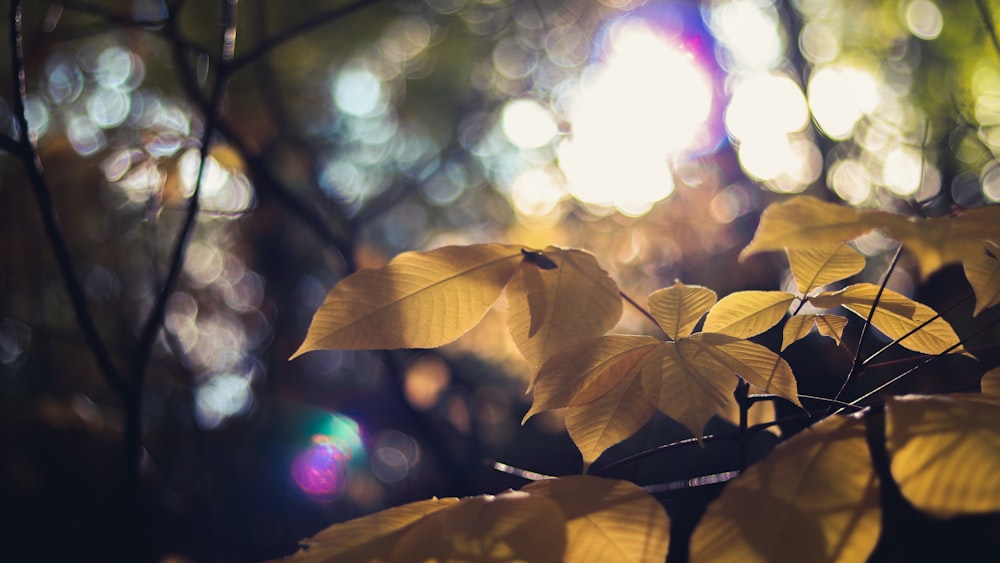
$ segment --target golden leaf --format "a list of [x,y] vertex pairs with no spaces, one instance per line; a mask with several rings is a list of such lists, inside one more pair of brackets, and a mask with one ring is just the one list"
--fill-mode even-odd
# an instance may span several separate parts
[[976,305],[973,315],[976,316],[985,309],[1000,303],[1000,260],[1000,246],[993,243],[985,243],[989,252],[982,252],[972,257],[965,259],[963,263],[965,274],[976,295]]
[[891,459],[891,472],[904,497],[919,509],[938,517],[950,517],[967,514],[976,514],[1000,511],[1000,398],[975,394],[893,397],[886,403],[886,422],[887,444]]
[[717,297],[715,292],[705,287],[696,285],[690,286],[676,281],[673,286],[654,291],[647,297],[647,303],[651,313],[670,339],[676,340],[690,335],[696,324],[707,311],[716,303]]
[[617,385],[595,399],[580,405],[573,405],[566,411],[565,422],[569,435],[581,453],[584,463],[588,465],[598,458],[608,448],[632,436],[649,421],[656,409],[649,401],[640,381],[640,372],[637,368],[618,380]]
[[503,562],[518,561],[561,562],[566,548],[566,523],[564,514],[556,503],[544,497],[515,491],[494,496],[488,495],[466,498],[446,509],[435,512],[407,530],[395,545],[390,562],[456,561]]
[[996,367],[986,372],[981,379],[981,392],[985,395],[1000,396],[1000,367]]
[[564,512],[567,523],[567,548],[564,561],[571,562],[593,561],[598,562],[631,562],[664,561],[668,552],[670,523],[666,513],[658,501],[639,487],[629,482],[588,476],[569,476],[558,479],[538,481],[525,486],[522,490],[533,495],[542,495],[555,501]]
[[340,281],[330,292],[314,316],[304,342],[291,358],[316,349],[367,349],[430,348],[443,345],[456,339],[478,323],[497,299],[516,269],[522,257],[519,247],[496,244],[481,244],[466,246],[449,246],[426,252],[410,252],[401,254],[384,267],[377,269],[361,270]]
[[765,332],[779,323],[784,317],[795,296],[781,291],[739,291],[727,295],[711,308],[704,324],[703,333],[719,333],[741,338],[748,338]]
[[844,244],[811,248],[787,249],[790,268],[795,279],[799,293],[805,295],[824,285],[845,279],[858,273],[863,270],[866,264],[865,258],[852,248]]
[[878,541],[881,525],[881,511],[877,477],[869,456],[863,418],[830,417],[816,424],[780,445],[765,459],[753,465],[729,483],[717,500],[710,505],[691,538],[690,559],[692,563],[727,561],[781,563],[852,561],[866,561]]
[[923,219],[910,219],[894,214],[881,212],[871,217],[879,223],[878,227],[889,236],[901,242],[905,248],[914,254],[918,261],[923,279],[944,265],[975,258],[981,253],[984,240],[1000,244],[1000,206],[993,205],[964,211],[960,215]]
[[[960,340],[950,325],[932,309],[889,289],[884,289],[871,321],[874,327],[893,340],[900,339],[912,331],[917,330],[900,341],[899,345],[915,352],[927,354],[940,354],[953,347],[949,353],[961,353],[972,356],[959,344]],[[837,292],[824,293],[809,300],[818,307],[828,308],[832,305],[841,305],[863,319],[867,319],[879,287],[873,284],[863,283],[849,286]]]
[[637,374],[646,356],[660,344],[659,340],[648,336],[611,335],[583,341],[569,346],[558,352],[543,364],[535,378],[532,407],[524,417],[524,421],[539,412],[570,406],[582,392],[588,393],[589,399],[581,402],[589,402],[607,393],[622,382]]
[[696,436],[700,435],[705,423],[714,415],[724,413],[737,382],[737,374],[754,386],[766,392],[781,396],[799,405],[796,382],[788,364],[776,354],[757,344],[724,334],[700,333],[678,341],[664,343],[649,355],[642,368],[641,381],[650,401],[667,415],[688,427]]
[[458,503],[459,499],[454,498],[436,499],[437,498],[412,503],[385,510],[328,527],[304,542],[306,548],[282,560],[291,563],[324,563],[330,561],[389,561],[394,547],[407,529],[429,515]]
[[838,315],[826,314],[803,314],[790,317],[786,322],[783,328],[783,339],[781,351],[785,350],[789,345],[803,338],[809,334],[813,326],[816,326],[821,335],[832,338],[839,347],[843,330],[848,322],[846,318]]
[[809,196],[800,196],[767,207],[762,214],[755,236],[739,256],[741,260],[752,254],[764,251],[788,248],[810,248],[827,246],[851,240],[872,230],[876,225],[871,216],[847,206],[825,202]]
[[592,255],[580,250],[549,247],[539,256],[556,266],[543,268],[530,261],[525,263],[513,276],[507,288],[508,310],[508,322],[512,336],[518,348],[532,367],[540,366],[545,360],[563,348],[578,341],[602,335],[615,326],[622,315],[622,302],[617,285],[600,266]]

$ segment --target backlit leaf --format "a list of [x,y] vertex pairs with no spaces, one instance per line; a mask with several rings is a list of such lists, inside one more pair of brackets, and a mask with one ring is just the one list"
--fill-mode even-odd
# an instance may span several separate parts
[[866,561],[877,543],[881,525],[880,497],[876,473],[870,459],[865,434],[865,424],[862,418],[831,417],[819,422],[780,445],[766,458],[750,467],[729,483],[717,500],[710,505],[691,538],[690,561],[696,563],[723,561],[782,563],[853,561]]
[[982,251],[983,241],[990,241],[1000,244],[1000,206],[992,205],[963,211],[960,215],[923,219],[912,219],[889,213],[879,213],[872,217],[879,223],[879,228],[889,236],[901,242],[906,249],[914,254],[918,261],[922,278],[926,277],[944,265],[976,258]]
[[675,340],[690,335],[696,324],[707,311],[716,303],[717,297],[715,292],[703,286],[689,285],[676,281],[673,286],[654,291],[648,296],[647,303],[651,313],[669,338]]
[[488,495],[466,498],[446,509],[435,512],[408,529],[395,545],[389,562],[456,561],[518,561],[561,562],[566,548],[566,521],[563,512],[555,502],[543,496],[514,491],[494,496]]
[[965,274],[976,295],[976,306],[974,312],[974,317],[985,309],[1000,303],[1000,262],[997,257],[1000,256],[1000,246],[987,242],[986,246],[990,253],[981,252],[977,255],[966,259],[963,263]]
[[762,214],[755,236],[740,255],[741,259],[758,252],[788,248],[811,248],[827,246],[851,240],[872,230],[876,224],[870,215],[858,211],[848,206],[829,203],[807,196],[800,196],[767,207]]
[[985,395],[1000,396],[1000,367],[996,367],[986,372],[981,379],[981,392]]
[[646,356],[661,343],[656,338],[646,336],[610,335],[576,343],[558,352],[543,364],[535,378],[532,407],[524,417],[525,421],[536,413],[557,408],[568,407],[581,392],[588,392],[591,401],[607,393],[620,384],[636,376]]
[[565,423],[570,436],[583,456],[584,463],[589,465],[610,447],[632,436],[648,422],[656,409],[649,401],[640,380],[640,370],[635,369],[619,379],[617,385],[598,397],[580,405],[571,405],[566,412]]
[[670,523],[662,506],[655,498],[630,482],[586,476],[570,476],[558,479],[538,481],[525,486],[522,490],[531,494],[544,496],[553,500],[561,507],[567,521],[567,548],[564,561],[627,562],[664,561],[668,552]]
[[[954,346],[950,353],[963,353],[969,355],[962,346],[956,346],[960,341],[951,326],[932,309],[889,289],[884,289],[871,321],[873,326],[893,340],[899,339],[921,326],[918,330],[899,342],[900,346],[919,353],[930,354],[939,354]],[[818,307],[828,308],[833,304],[841,305],[862,318],[867,319],[879,287],[872,284],[863,283],[853,285],[833,293],[825,293],[809,300]]]
[[820,334],[833,339],[839,347],[843,330],[846,326],[848,320],[840,315],[824,314],[803,314],[790,317],[786,322],[783,328],[783,339],[781,350],[783,351],[791,344],[807,336],[813,327],[817,327]]
[[453,341],[477,324],[496,301],[522,259],[519,247],[496,244],[480,244],[467,246],[449,246],[426,252],[410,252],[401,254],[384,267],[359,271],[340,281],[330,292],[314,316],[304,342],[291,358],[316,349],[365,349],[432,348]]
[[457,498],[445,498],[420,501],[385,510],[328,527],[304,542],[307,549],[302,550],[283,560],[292,563],[322,563],[332,561],[389,561],[394,547],[408,529],[430,514],[449,507],[459,502]]
[[676,342],[663,343],[646,361],[641,372],[642,385],[650,399],[662,412],[688,427],[696,436],[700,434],[706,422],[714,415],[724,413],[737,382],[737,374],[759,389],[781,396],[799,405],[795,380],[789,365],[776,354],[757,344],[723,334],[700,333]]
[[939,517],[944,517],[1000,511],[1000,397],[970,394],[932,396],[910,396],[890,398],[886,405],[887,446],[891,457],[891,472],[903,495],[919,509]]
[[790,293],[779,291],[738,291],[728,295],[715,304],[709,312],[703,328],[704,333],[719,333],[742,338],[748,338],[765,332],[781,321],[795,297]]
[[799,293],[803,296],[824,285],[845,279],[858,273],[864,269],[866,262],[863,256],[846,244],[836,244],[836,245],[811,248],[788,249],[787,253],[790,267],[796,282]]
[[514,274],[507,288],[508,310],[508,322],[512,336],[518,348],[531,366],[537,367],[556,352],[573,343],[602,335],[615,326],[622,315],[622,302],[617,285],[600,266],[592,255],[581,250],[547,247],[541,256],[557,266],[553,268],[539,268],[536,264],[526,263]]

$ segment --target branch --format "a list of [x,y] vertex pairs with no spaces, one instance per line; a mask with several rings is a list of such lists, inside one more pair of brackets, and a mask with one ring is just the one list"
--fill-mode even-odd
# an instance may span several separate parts
[[81,330],[97,362],[101,372],[114,391],[124,398],[129,393],[128,384],[115,366],[100,336],[90,311],[80,282],[75,273],[70,252],[62,231],[61,222],[53,201],[51,193],[43,174],[41,162],[30,139],[25,106],[26,87],[21,25],[21,0],[12,0],[9,16],[13,82],[14,115],[18,130],[18,140],[3,137],[0,146],[15,155],[23,162],[31,184],[43,222],[43,226],[52,248]]
[[359,10],[380,1],[381,0],[358,0],[358,1],[308,19],[279,33],[261,43],[235,60],[232,65],[234,72],[266,55],[275,48],[312,30],[350,15]]

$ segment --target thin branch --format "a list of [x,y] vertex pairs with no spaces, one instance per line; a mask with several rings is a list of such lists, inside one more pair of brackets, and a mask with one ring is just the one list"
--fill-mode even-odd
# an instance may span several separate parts
[[737,439],[738,435],[734,433],[730,435],[706,435],[699,437],[693,437],[662,445],[636,453],[596,469],[591,469],[588,473],[595,475],[604,475],[616,468],[644,459],[651,456],[673,450],[678,448],[711,441]]
[[493,468],[498,471],[519,477],[528,480],[533,481],[557,479],[559,477],[540,473],[515,467],[502,462],[497,461],[493,463]]
[[14,78],[14,114],[17,124],[19,137],[14,148],[8,146],[15,140],[4,137],[3,147],[19,157],[26,169],[41,215],[43,226],[52,248],[81,330],[107,383],[123,398],[128,394],[128,384],[115,366],[110,354],[104,344],[88,306],[81,284],[74,271],[71,254],[62,231],[60,220],[37,153],[31,142],[26,115],[25,100],[26,96],[25,73],[21,25],[22,20],[20,0],[12,0],[9,15],[12,67]]
[[359,0],[353,3],[310,18],[279,33],[271,38],[264,41],[249,51],[243,54],[233,62],[234,72],[264,56],[277,47],[310,31],[348,16],[361,9],[379,2],[381,0]]
[[648,485],[643,487],[646,492],[653,495],[685,489],[718,484],[724,483],[738,476],[742,472],[739,470],[733,470],[687,479],[674,481],[652,485]]
[[658,327],[660,326],[658,322],[654,316],[647,310],[625,293],[619,290],[619,294],[623,299],[644,316],[651,321]]
[[861,365],[866,366],[878,356],[893,346],[906,339],[930,324],[940,318],[942,314],[950,311],[974,296],[974,292],[969,292],[961,299],[953,303],[943,310],[909,331],[900,337],[887,344],[864,360]]

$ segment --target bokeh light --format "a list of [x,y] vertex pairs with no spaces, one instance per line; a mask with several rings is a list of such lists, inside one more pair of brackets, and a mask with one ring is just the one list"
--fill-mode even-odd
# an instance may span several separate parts
[[331,414],[328,420],[318,433],[312,435],[311,444],[294,458],[291,468],[292,478],[301,490],[318,502],[330,502],[337,499],[345,490],[349,483],[351,464],[365,459],[366,455],[360,425],[351,418],[341,414]]

